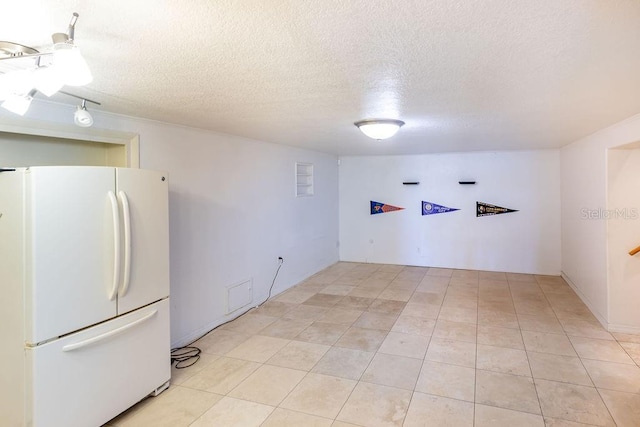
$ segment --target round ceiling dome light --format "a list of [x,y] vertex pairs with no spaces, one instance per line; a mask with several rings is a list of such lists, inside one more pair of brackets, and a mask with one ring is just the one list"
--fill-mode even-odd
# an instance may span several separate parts
[[373,139],[380,140],[386,139],[394,136],[405,123],[401,120],[389,119],[368,119],[355,122],[354,125],[358,127],[363,134]]

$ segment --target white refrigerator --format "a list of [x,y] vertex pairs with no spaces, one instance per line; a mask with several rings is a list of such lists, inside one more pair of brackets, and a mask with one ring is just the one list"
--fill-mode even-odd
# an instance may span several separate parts
[[65,426],[100,426],[150,394],[160,392],[168,387],[170,378],[168,190],[166,174],[149,170],[103,167],[33,167],[0,171],[0,426]]

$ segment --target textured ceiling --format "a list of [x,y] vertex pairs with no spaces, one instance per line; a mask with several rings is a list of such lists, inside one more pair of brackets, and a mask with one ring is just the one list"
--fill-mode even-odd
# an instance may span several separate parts
[[[640,0],[375,0],[324,0],[320,1],[252,0],[90,0],[24,0],[4,2],[0,19],[0,39],[46,48],[53,32],[65,32],[72,12],[81,14],[76,27],[76,41],[93,71],[94,81],[85,88],[73,88],[73,92],[101,102],[101,110],[218,131],[267,141],[339,154],[393,154],[483,150],[556,148],[640,112]],[[407,123],[393,139],[378,143],[363,136],[352,123],[357,120],[376,117],[401,119]],[[55,100],[69,103],[69,99],[60,96]]]

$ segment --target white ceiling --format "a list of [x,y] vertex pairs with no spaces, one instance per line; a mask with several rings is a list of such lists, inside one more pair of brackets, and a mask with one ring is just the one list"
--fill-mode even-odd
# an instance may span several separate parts
[[[73,11],[81,14],[76,27],[76,41],[94,74],[94,81],[85,88],[66,89],[103,103],[99,109],[343,155],[358,154],[394,154],[484,150],[557,148],[640,112],[640,0],[288,0],[90,0],[21,0],[4,2],[0,20],[0,39],[47,49],[52,32],[65,32]],[[352,124],[356,120],[375,117],[400,119],[407,122],[398,135],[384,142],[369,140]],[[70,103],[69,99],[59,95],[55,100]]]

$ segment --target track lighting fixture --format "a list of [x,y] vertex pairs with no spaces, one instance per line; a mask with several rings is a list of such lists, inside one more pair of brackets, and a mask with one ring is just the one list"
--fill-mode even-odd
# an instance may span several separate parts
[[[15,60],[21,68],[0,75],[0,99],[2,106],[22,115],[26,112],[35,93],[39,92],[48,97],[58,92],[64,85],[75,86],[82,86],[92,82],[92,76],[88,66],[74,42],[75,32],[75,25],[79,16],[77,13],[73,13],[67,33],[54,33],[52,37],[53,45],[50,52],[41,52],[36,49],[13,42],[0,41],[0,60]],[[22,107],[17,109],[10,109],[16,103]],[[47,61],[40,60],[47,57]]]
[[401,126],[405,124],[403,121],[391,119],[370,119],[366,120],[362,120],[354,123],[361,131],[365,135],[373,139],[380,140],[386,139],[391,137],[397,133]]
[[93,119],[91,115],[86,108],[86,99],[82,99],[81,106],[78,106],[76,111],[74,115],[74,123],[81,127],[90,127],[93,123]]

